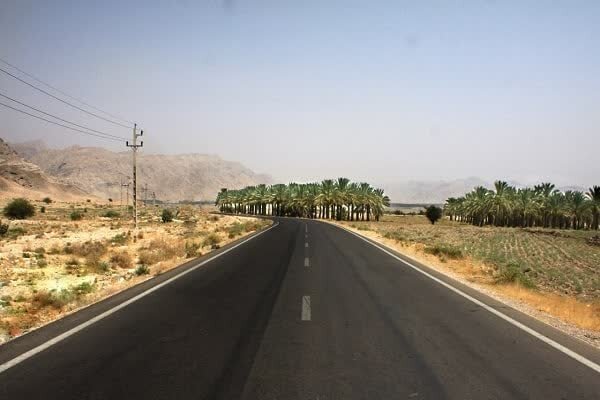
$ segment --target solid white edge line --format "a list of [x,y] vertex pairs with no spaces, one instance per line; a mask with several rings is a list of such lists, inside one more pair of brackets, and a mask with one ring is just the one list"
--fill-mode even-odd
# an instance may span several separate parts
[[263,234],[279,225],[278,221],[270,227],[250,237],[222,252],[213,256],[208,259],[201,262],[157,285],[152,287],[141,293],[94,317],[81,324],[76,326],[61,334],[0,365],[0,373],[1,373],[60,342],[65,339],[82,330],[135,302],[168,284],[197,269],[244,244],[249,241]]
[[399,257],[383,247],[352,231],[338,225],[334,225],[354,235],[417,271],[445,287],[478,305],[509,323],[517,327],[565,354],[600,374],[600,366],[594,362],[575,352],[520,322],[501,312],[488,305],[453,286],[436,277],[407,261]]
[[302,305],[301,320],[304,321],[311,321],[311,301],[310,296],[303,296],[302,299]]

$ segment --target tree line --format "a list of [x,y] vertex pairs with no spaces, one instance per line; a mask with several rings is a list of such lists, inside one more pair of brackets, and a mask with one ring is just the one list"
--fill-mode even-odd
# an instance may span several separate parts
[[314,218],[344,220],[365,220],[369,221],[373,218],[378,221],[383,214],[385,207],[390,206],[390,200],[381,189],[374,188],[368,183],[355,183],[346,178],[339,178],[335,180],[327,179],[317,183],[298,184],[300,183],[249,186],[239,190],[229,190],[224,188],[217,194],[216,204],[222,212],[246,214]]
[[539,227],[563,229],[599,229],[600,203],[600,186],[593,186],[586,192],[570,190],[560,191],[551,183],[543,183],[536,185],[532,188],[516,188],[503,181],[495,181],[494,190],[490,190],[484,187],[477,187],[471,192],[457,198],[452,197],[447,200],[444,207],[445,214],[452,220],[465,222],[480,226],[487,225],[517,227]]

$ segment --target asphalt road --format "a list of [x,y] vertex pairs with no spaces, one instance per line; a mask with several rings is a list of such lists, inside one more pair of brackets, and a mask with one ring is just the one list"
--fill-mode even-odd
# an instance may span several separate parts
[[[435,273],[429,272],[563,347],[563,352],[552,346],[352,234],[325,223],[281,218],[278,225],[235,247],[229,246],[218,251],[219,257],[194,268],[212,255],[177,269],[0,347],[0,371],[7,362],[106,311],[110,314],[0,373],[0,399],[320,399],[600,399],[600,373],[564,352],[573,351],[593,365],[600,363],[599,351]],[[109,310],[142,293],[156,284],[164,285],[113,313]],[[185,276],[168,281],[185,270]]]

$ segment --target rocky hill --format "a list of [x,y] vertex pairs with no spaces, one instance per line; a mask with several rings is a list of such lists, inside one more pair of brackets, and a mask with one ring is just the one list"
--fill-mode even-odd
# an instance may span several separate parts
[[5,141],[0,138],[0,198],[6,198],[19,196],[40,199],[47,196],[57,200],[63,200],[68,201],[81,199],[86,195],[83,191],[76,187],[49,176],[42,171],[39,166],[27,161],[22,157],[12,148]]
[[[263,183],[270,183],[270,177],[256,173],[236,162],[226,161],[215,155],[195,154],[166,155],[149,154],[142,151],[138,153],[138,191],[140,199],[149,198],[154,191],[157,199],[169,201],[190,200],[213,200],[221,187],[236,188]],[[110,198],[119,201],[121,190],[121,183],[127,183],[132,174],[131,159],[131,152],[113,152],[103,148],[74,146],[63,149],[51,149],[38,141],[11,145],[19,152],[49,175],[74,185],[91,194],[105,199]],[[143,191],[147,184],[148,191]]]

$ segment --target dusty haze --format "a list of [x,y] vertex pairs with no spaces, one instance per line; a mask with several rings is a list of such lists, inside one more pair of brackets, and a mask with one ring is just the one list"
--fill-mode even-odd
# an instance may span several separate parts
[[[112,1],[91,5],[35,2],[3,2],[0,6],[0,37],[11,38],[2,45],[2,57],[73,95],[140,124],[145,130],[145,153],[205,153],[240,162],[255,172],[271,174],[275,181],[307,181],[340,176],[390,187],[409,180],[452,181],[474,176],[486,182],[501,179],[529,184],[549,180],[560,186],[599,184],[600,74],[600,3],[554,2],[552,7],[518,2],[436,2],[401,4],[394,2],[305,2],[243,1],[226,3],[180,1],[141,7]],[[103,146],[123,152],[124,146],[72,133],[0,107],[1,135],[11,143],[41,138],[53,146]],[[131,132],[81,115],[0,73],[0,88],[13,97],[81,123],[127,137]]]

